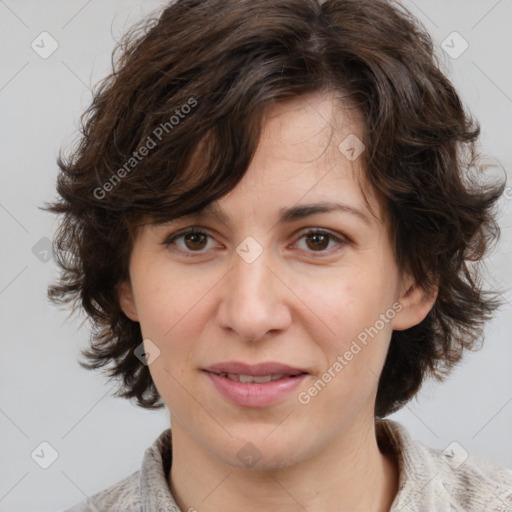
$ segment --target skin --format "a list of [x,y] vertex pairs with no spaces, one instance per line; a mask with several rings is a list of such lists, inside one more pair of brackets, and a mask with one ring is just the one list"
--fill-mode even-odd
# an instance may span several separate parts
[[[355,111],[344,108],[328,93],[316,93],[276,104],[268,111],[260,144],[243,180],[217,203],[233,221],[230,229],[213,217],[181,218],[167,225],[145,225],[138,233],[129,265],[130,280],[120,286],[119,295],[124,314],[140,324],[144,339],[151,339],[161,352],[150,365],[151,375],[172,417],[173,461],[168,483],[182,511],[194,508],[202,512],[225,511],[388,511],[397,492],[398,472],[396,460],[380,453],[375,435],[374,408],[378,382],[393,329],[406,329],[422,321],[435,301],[397,268],[386,218],[373,191],[365,192],[371,209],[366,205],[361,187],[360,158],[350,162],[337,147],[351,133],[363,139],[363,126]],[[310,371],[300,388],[278,404],[262,408],[242,407],[228,403],[200,369],[218,362],[235,360],[250,363],[277,361]],[[298,402],[298,394],[306,390],[346,352],[357,335],[376,322],[394,303],[402,308],[356,356],[307,404]],[[365,214],[367,221],[347,211],[319,213],[292,223],[277,222],[280,208],[323,201],[343,202]],[[256,260],[248,264],[235,250],[248,235],[257,240],[263,251]],[[248,468],[236,453],[250,441],[262,456],[254,467]],[[208,238],[181,237],[168,246],[163,243],[170,235],[190,226],[199,226]],[[303,234],[318,227],[341,239],[329,237],[317,241]]]

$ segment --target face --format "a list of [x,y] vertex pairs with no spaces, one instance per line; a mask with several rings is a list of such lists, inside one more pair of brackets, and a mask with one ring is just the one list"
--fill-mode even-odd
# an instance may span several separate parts
[[[244,453],[260,456],[259,466],[267,469],[290,466],[317,455],[373,426],[375,395],[393,329],[405,329],[423,320],[432,304],[407,276],[401,275],[395,262],[385,216],[374,195],[366,193],[369,208],[360,187],[362,171],[358,166],[356,138],[362,139],[362,126],[354,112],[344,109],[328,94],[313,94],[275,105],[268,114],[260,144],[244,178],[234,190],[216,202],[214,211],[175,220],[165,225],[145,225],[136,239],[129,266],[130,280],[119,289],[122,308],[131,319],[139,322],[149,357],[151,375],[171,414],[174,440],[180,439],[199,448],[213,459],[239,468],[247,464]],[[303,206],[328,204],[342,205],[330,211],[306,211]],[[239,382],[239,375],[259,376],[261,382]],[[193,226],[196,233],[186,233]]]

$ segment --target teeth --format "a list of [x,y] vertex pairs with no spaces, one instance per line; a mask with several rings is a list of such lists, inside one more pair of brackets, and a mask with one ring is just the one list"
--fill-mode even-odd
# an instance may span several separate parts
[[230,380],[237,381],[243,383],[269,383],[267,382],[278,380],[284,377],[284,375],[280,374],[260,376],[256,376],[244,375],[229,373],[227,374],[222,372],[221,376],[229,378]]
[[271,375],[265,376],[257,376],[239,375],[239,378],[240,382],[245,383],[266,383],[271,381]]

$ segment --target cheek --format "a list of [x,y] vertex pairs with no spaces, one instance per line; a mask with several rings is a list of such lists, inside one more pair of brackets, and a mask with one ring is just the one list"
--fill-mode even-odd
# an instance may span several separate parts
[[320,318],[325,320],[336,334],[336,339],[351,337],[355,337],[358,333],[374,324],[381,314],[391,307],[393,299],[392,287],[387,285],[386,279],[382,279],[380,275],[366,271],[367,272],[352,272],[342,275],[339,279],[333,278],[325,281],[322,286],[315,286],[313,282],[309,283],[307,287],[308,300],[319,312]]
[[153,381],[167,407],[181,416],[189,405],[190,396],[183,390],[190,389],[191,370],[196,368],[195,353],[201,330],[201,319],[208,317],[203,309],[204,305],[199,299],[204,293],[205,286],[179,275],[160,274],[148,276],[140,288],[138,307],[140,324],[143,337],[151,339],[157,346],[160,352],[149,368]]
[[149,339],[158,347],[159,355],[151,364],[149,369],[155,385],[168,407],[181,407],[180,403],[183,393],[183,386],[187,386],[190,370],[196,366],[194,356],[201,330],[201,321],[209,317],[204,310],[205,301],[198,300],[213,286],[206,282],[200,282],[196,279],[191,278],[190,274],[171,272],[167,269],[166,273],[155,271],[141,273],[132,282],[137,300],[137,310],[143,339]]
[[190,317],[199,306],[201,300],[213,286],[215,279],[202,275],[201,280],[190,272],[180,272],[178,268],[172,268],[168,265],[151,265],[150,269],[142,273],[132,280],[135,294],[137,298],[137,311],[144,336],[160,338],[164,341],[173,337],[173,333],[189,321]]
[[[328,368],[337,375],[343,374],[345,379],[368,381],[373,381],[380,372],[383,366],[392,330],[392,322],[395,312],[392,307],[394,298],[393,289],[390,285],[393,276],[389,274],[390,280],[380,277],[386,274],[365,272],[367,273],[353,273],[338,280],[331,280],[328,286],[314,291],[310,288],[309,296],[313,304],[317,304],[320,318],[332,331],[329,337],[324,338],[323,349],[327,357]],[[336,362],[340,363],[333,368]]]

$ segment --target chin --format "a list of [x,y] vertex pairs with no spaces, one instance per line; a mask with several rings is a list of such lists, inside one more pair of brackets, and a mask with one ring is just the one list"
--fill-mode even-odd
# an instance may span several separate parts
[[254,461],[251,463],[247,458],[247,454],[243,457],[230,457],[223,460],[226,464],[240,470],[245,470],[255,472],[277,472],[288,468],[294,465],[298,462],[297,453],[282,451],[279,453],[258,452],[254,451]]
[[245,469],[253,471],[278,471],[287,468],[296,464],[306,456],[304,442],[297,441],[284,431],[278,436],[275,432],[270,435],[268,434],[273,430],[266,427],[263,434],[244,435],[243,437],[238,436],[227,444],[229,445],[221,448],[222,453],[218,454],[223,462],[238,469]]

